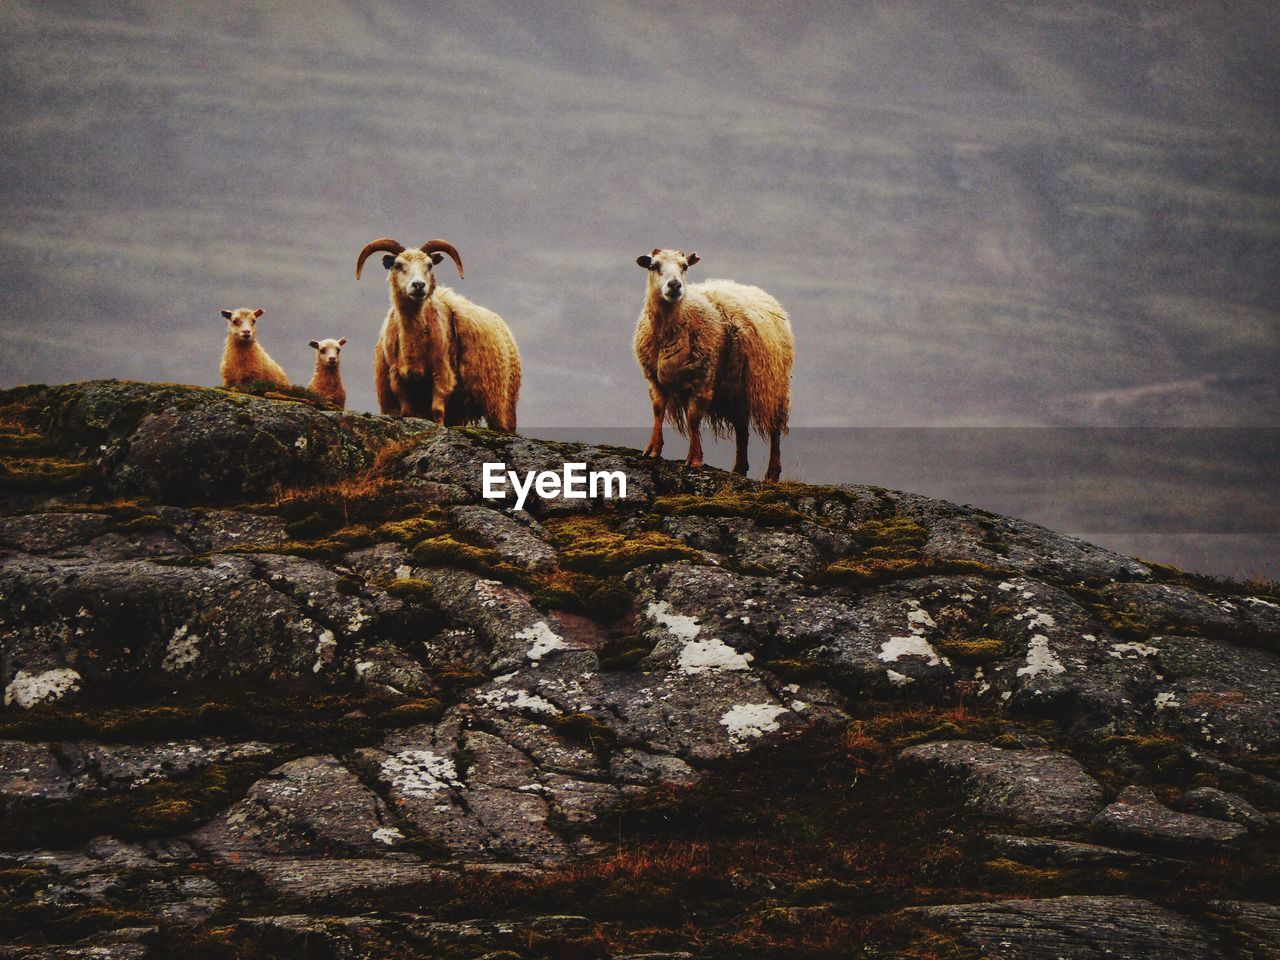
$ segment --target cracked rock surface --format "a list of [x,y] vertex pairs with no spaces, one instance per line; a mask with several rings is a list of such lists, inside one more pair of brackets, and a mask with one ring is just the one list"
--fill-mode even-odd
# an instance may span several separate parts
[[[609,447],[570,445],[321,409],[303,401],[168,385],[96,382],[0,393],[0,895],[0,956],[639,957],[1263,957],[1280,955],[1275,891],[1280,888],[1280,601],[1271,585],[1218,582],[1135,561],[1022,521],[882,488],[758,484]],[[481,496],[481,462],[556,471],[567,459],[627,475],[627,500],[530,500],[519,514]]]

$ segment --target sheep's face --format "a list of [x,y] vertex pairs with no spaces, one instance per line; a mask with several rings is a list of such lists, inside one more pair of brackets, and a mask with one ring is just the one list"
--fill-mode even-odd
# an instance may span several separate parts
[[682,251],[656,248],[650,254],[637,257],[637,264],[649,271],[648,285],[651,294],[656,294],[667,303],[677,303],[684,297],[686,289],[685,277],[688,269],[700,260],[696,253],[684,254]]
[[317,351],[317,361],[320,366],[337,369],[341,350],[346,342],[346,338],[335,339],[313,340],[309,342],[310,346]]
[[252,309],[242,308],[234,310],[222,310],[221,314],[228,322],[228,334],[231,339],[242,344],[249,344],[254,342],[256,337],[256,319],[265,312],[261,309]]
[[441,252],[427,253],[411,249],[396,255],[387,254],[383,258],[383,264],[390,274],[390,281],[396,294],[408,300],[418,302],[427,299],[433,293],[436,283],[432,268],[442,260],[444,256]]

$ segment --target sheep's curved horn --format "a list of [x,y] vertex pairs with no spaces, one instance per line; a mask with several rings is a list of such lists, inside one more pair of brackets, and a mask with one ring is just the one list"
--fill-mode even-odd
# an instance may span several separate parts
[[455,264],[457,268],[460,278],[464,278],[463,267],[459,254],[455,247],[447,241],[440,239],[431,240],[421,246],[420,250],[425,253],[443,252],[449,255]]
[[404,252],[405,247],[394,239],[384,237],[368,243],[362,250],[358,257],[356,269],[356,279],[360,279],[362,268],[367,258],[374,252],[383,251],[396,255]]

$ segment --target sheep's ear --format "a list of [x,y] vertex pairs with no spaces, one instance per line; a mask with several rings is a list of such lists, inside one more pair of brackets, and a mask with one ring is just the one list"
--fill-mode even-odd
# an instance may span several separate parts
[[651,269],[653,262],[652,256],[648,255],[642,255],[636,258],[636,263],[641,267],[645,269]]
[[687,266],[691,267],[700,261],[700,256],[696,252],[688,254],[687,258]]
[[224,309],[220,311],[222,317],[228,320],[230,320],[232,316],[232,311]]
[[313,339],[309,341],[309,346],[314,349],[319,349],[320,345],[318,341]]
[[262,316],[264,312],[264,310],[260,308],[254,310],[253,314],[256,319]]
[[341,347],[345,346],[346,342],[347,342],[347,338],[343,337],[338,340],[338,346]]
[[437,265],[441,263],[444,258],[444,254],[438,251],[433,253],[429,256],[433,265]]
[[385,254],[382,258],[382,263],[385,269],[390,270],[395,263],[396,257],[390,254]]

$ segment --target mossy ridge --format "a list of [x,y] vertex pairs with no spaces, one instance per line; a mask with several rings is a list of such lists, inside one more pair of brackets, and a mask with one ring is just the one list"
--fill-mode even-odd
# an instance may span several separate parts
[[971,574],[987,578],[995,578],[1016,575],[1016,571],[970,559],[933,557],[925,554],[923,549],[928,539],[928,531],[916,521],[899,515],[862,522],[850,531],[854,546],[850,555],[837,559],[817,575],[819,583],[859,588],[899,580],[939,575]]
[[557,609],[586,616],[601,624],[610,624],[625,616],[632,608],[635,599],[620,577],[616,576],[601,577],[579,571],[558,569],[549,573],[536,573],[527,575],[525,584],[534,603],[542,609]]
[[101,475],[98,465],[92,462],[56,456],[25,457],[8,457],[0,465],[0,493],[56,493],[92,485]]
[[465,570],[507,583],[524,584],[526,572],[507,561],[498,551],[486,546],[481,546],[465,541],[456,531],[424,538],[411,549],[410,554],[415,565],[425,567],[444,567]]
[[[26,710],[0,710],[0,739],[39,741],[89,741],[113,743],[145,743],[217,737],[230,741],[255,740],[326,749],[344,744],[364,744],[376,740],[387,727],[400,725],[383,718],[405,700],[376,691],[331,692],[283,685],[267,690],[246,690],[242,687],[213,688],[198,695],[171,696],[165,690],[139,685],[123,696],[101,701],[87,694],[72,706],[54,703],[40,704]],[[441,683],[442,690],[452,689],[451,684]]]
[[973,637],[949,637],[934,641],[933,646],[943,655],[956,662],[966,665],[978,665],[1000,659],[1009,653],[1009,645],[1005,640],[988,636],[975,636]]
[[795,489],[779,489],[781,485],[756,489],[745,488],[740,484],[729,483],[723,486],[711,495],[679,494],[660,496],[654,500],[653,511],[660,515],[740,518],[751,520],[763,526],[783,526],[801,521],[804,517],[792,504],[796,494]]
[[1009,569],[967,559],[946,559],[923,556],[916,558],[887,558],[841,559],[827,566],[818,576],[819,583],[858,588],[877,585],[888,582],[934,576],[971,574],[989,579],[995,579],[1014,575]]
[[293,384],[281,386],[270,381],[254,381],[223,389],[230,393],[247,394],[265,399],[306,404],[320,410],[340,410],[331,400],[314,393],[305,387]]
[[54,443],[43,427],[44,411],[39,401],[44,395],[33,390],[4,391],[0,403],[0,494],[52,494],[89,486],[101,479],[101,471],[96,460],[76,455]]
[[606,517],[593,515],[558,518],[546,521],[545,526],[550,541],[557,550],[561,567],[566,569],[595,575],[617,576],[643,565],[683,560],[699,561],[703,554],[672,537],[657,530],[640,528],[625,532],[618,529]]
[[170,836],[197,827],[240,798],[251,784],[279,762],[276,758],[259,757],[212,764],[192,776],[138,785],[124,792],[92,795],[34,805],[9,804],[0,820],[0,848],[67,848],[105,834],[125,840]]

